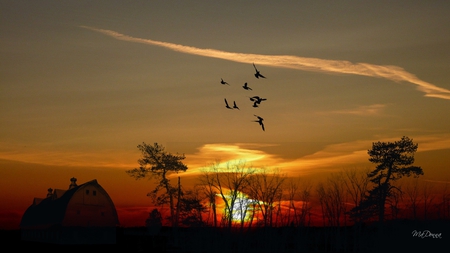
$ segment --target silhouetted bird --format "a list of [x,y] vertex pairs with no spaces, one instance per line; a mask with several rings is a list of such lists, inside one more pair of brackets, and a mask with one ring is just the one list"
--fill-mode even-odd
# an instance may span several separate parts
[[259,97],[260,96],[252,96],[254,97],[250,97],[250,100],[254,102],[253,107],[258,107],[259,104],[263,101],[267,100],[267,99]]
[[227,101],[226,98],[224,99],[226,106],[225,107],[229,109],[234,109],[229,106]]
[[261,75],[259,71],[257,69],[254,63],[253,64],[253,65],[255,69],[256,73],[254,74],[256,78],[260,79],[259,78],[259,77],[263,78],[267,78],[265,76]]
[[238,109],[239,111],[239,107],[237,106],[235,100],[234,103],[233,109],[234,107],[234,109]]
[[260,96],[252,96],[254,97],[249,97],[250,101],[257,101],[259,97]]
[[258,122],[259,124],[260,125],[261,125],[263,131],[265,131],[265,128],[263,122],[264,119],[261,117],[257,115],[253,115],[255,116],[259,119],[254,121],[254,122]]
[[258,96],[254,96],[249,98],[251,99],[249,100],[254,101],[258,101],[256,102],[261,103],[261,101],[263,101],[268,100],[266,98],[262,98]]
[[226,85],[224,84],[230,85],[221,78],[221,84]]
[[252,90],[252,88],[248,87],[247,81],[244,85],[245,86],[241,86],[245,89],[248,90]]

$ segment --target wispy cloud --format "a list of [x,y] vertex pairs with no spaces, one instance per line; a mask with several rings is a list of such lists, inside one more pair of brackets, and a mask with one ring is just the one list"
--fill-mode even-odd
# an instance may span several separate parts
[[427,151],[439,150],[446,149],[450,149],[450,135],[448,134],[437,134],[435,135],[419,136],[413,138],[413,142],[415,142],[419,144],[418,152]]
[[229,52],[213,49],[205,49],[182,45],[171,43],[133,37],[110,30],[101,29],[85,26],[80,27],[101,33],[120,40],[151,45],[158,46],[184,53],[244,63],[255,63],[261,65],[310,71],[350,74],[374,77],[383,78],[397,82],[408,82],[412,84],[417,85],[417,89],[425,93],[425,96],[450,100],[450,90],[436,86],[418,78],[413,74],[406,71],[402,68],[397,66],[379,65],[375,65],[367,63],[352,63],[348,61],[340,60],[331,60],[315,58],[309,58],[290,55],[270,55],[252,54]]
[[266,166],[279,163],[281,160],[276,157],[275,155],[259,150],[260,147],[268,145],[264,144],[259,144],[237,143],[233,144],[221,143],[216,143],[214,144],[206,144],[200,147],[196,153],[187,155],[187,163],[189,164],[190,170],[183,173],[185,175],[196,174],[200,171],[208,168],[214,164],[218,163],[222,166],[226,166],[228,164],[235,164],[244,163],[250,167],[266,167]]
[[370,145],[366,140],[356,142],[337,144],[327,146],[322,150],[312,154],[294,159],[286,160],[274,154],[268,153],[260,150],[258,146],[252,146],[248,144],[226,144],[222,143],[212,144],[206,144],[198,149],[197,153],[188,155],[187,159],[190,166],[189,172],[183,173],[183,176],[192,175],[196,175],[204,169],[208,169],[208,163],[211,164],[218,158],[221,165],[225,166],[227,162],[233,164],[241,162],[245,162],[246,166],[257,168],[263,167],[270,168],[279,168],[284,172],[291,176],[303,175],[316,173],[318,169],[341,169],[352,164],[366,162],[367,160],[367,150]]
[[0,142],[0,146],[9,148],[0,149],[0,160],[2,159],[12,161],[31,163],[54,166],[77,166],[81,167],[85,166],[90,167],[105,167],[123,169],[128,169],[136,167],[136,162],[139,154],[134,151],[122,150],[107,150],[85,151],[71,151],[47,148],[42,146],[30,145],[27,146],[14,143]]
[[[311,154],[293,159],[284,159],[276,154],[264,152],[257,145],[243,144],[227,144],[223,143],[211,144],[206,144],[198,149],[196,153],[187,155],[187,162],[189,165],[189,171],[182,174],[193,176],[199,173],[203,169],[208,168],[208,165],[219,160],[222,165],[229,163],[245,162],[249,166],[256,168],[262,167],[273,168],[278,168],[290,176],[311,175],[323,170],[331,171],[338,170],[354,166],[370,166],[368,159],[367,151],[371,148],[373,141],[367,140],[354,141],[327,145],[323,149]],[[414,142],[419,144],[418,152],[450,149],[450,135],[444,134],[445,135],[427,136],[419,136],[413,139]],[[375,141],[389,142],[396,141],[400,138],[383,138]]]
[[381,104],[372,104],[374,105],[362,106],[358,106],[360,107],[344,110],[340,110],[332,111],[329,113],[340,114],[345,114],[363,116],[368,116],[380,114],[386,106],[387,105]]
[[[244,162],[249,166],[256,168],[264,167],[271,168],[279,168],[290,176],[313,174],[321,170],[339,170],[351,166],[369,164],[367,150],[371,148],[373,140],[361,140],[328,145],[314,153],[292,159],[286,159],[274,153],[264,151],[267,147],[277,144],[245,143],[226,143],[204,144],[194,153],[186,154],[186,163],[190,168],[181,175],[185,176],[194,176],[214,163],[219,162],[224,166],[228,163],[233,164]],[[136,162],[140,155],[132,151],[117,151],[107,150],[87,153],[36,149],[22,149],[12,144],[10,149],[0,150],[0,159],[22,162],[61,166],[83,166],[93,168],[106,167],[111,168],[130,169],[136,167]],[[450,134],[433,135],[415,136],[412,141],[419,144],[418,152],[450,149]],[[386,138],[381,137],[375,141],[397,141],[400,137]]]

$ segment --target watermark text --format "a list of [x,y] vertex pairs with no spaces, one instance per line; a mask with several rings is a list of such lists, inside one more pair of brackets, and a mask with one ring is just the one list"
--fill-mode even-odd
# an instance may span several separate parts
[[418,231],[417,230],[413,230],[412,232],[412,236],[415,237],[422,238],[420,239],[429,238],[438,239],[442,239],[442,233],[432,233],[432,232],[428,230]]

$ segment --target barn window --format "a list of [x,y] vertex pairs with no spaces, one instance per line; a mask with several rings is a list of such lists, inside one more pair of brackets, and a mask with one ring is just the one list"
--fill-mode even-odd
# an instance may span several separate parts
[[96,190],[94,190],[93,193],[94,196],[96,196]]
[[89,190],[86,190],[86,195],[89,195]]

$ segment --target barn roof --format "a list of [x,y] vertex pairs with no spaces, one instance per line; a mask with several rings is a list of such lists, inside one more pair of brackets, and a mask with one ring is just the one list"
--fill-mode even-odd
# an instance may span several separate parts
[[75,186],[68,190],[55,190],[54,192],[55,194],[49,197],[43,199],[39,199],[39,201],[34,200],[32,205],[28,207],[23,216],[20,225],[21,228],[28,228],[49,227],[62,224],[66,211],[68,204],[72,197],[75,192],[82,187],[90,184],[94,184],[98,185],[98,181],[94,179],[83,184]]

